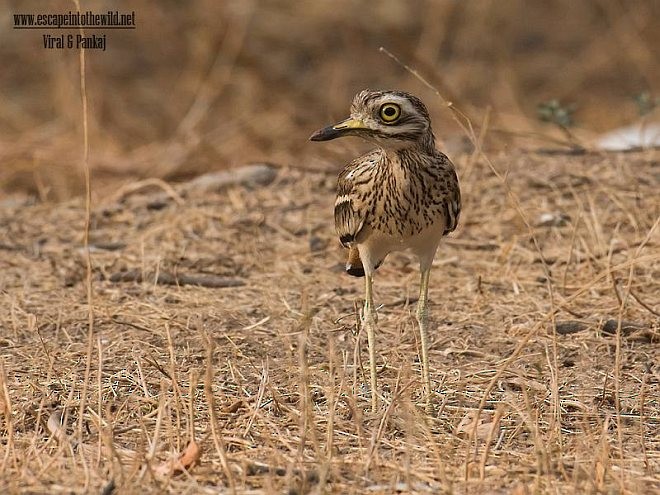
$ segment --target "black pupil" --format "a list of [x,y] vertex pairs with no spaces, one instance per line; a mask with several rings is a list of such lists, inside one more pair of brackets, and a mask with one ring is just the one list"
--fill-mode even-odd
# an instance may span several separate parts
[[384,110],[384,114],[389,117],[395,116],[396,110],[395,108],[390,106],[391,107],[386,107]]

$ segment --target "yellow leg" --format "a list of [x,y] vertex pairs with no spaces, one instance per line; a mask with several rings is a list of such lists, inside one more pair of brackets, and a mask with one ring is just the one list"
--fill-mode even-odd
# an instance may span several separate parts
[[429,366],[428,349],[429,345],[428,340],[428,314],[427,305],[428,289],[430,268],[421,271],[420,290],[416,314],[420,332],[422,371],[425,398],[427,409],[431,407],[431,386],[429,370]]
[[372,278],[371,274],[366,274],[365,279],[365,304],[362,316],[362,322],[367,332],[369,352],[370,377],[371,385],[371,398],[372,412],[376,412],[378,407],[376,363],[375,336],[377,317],[373,302],[372,287]]

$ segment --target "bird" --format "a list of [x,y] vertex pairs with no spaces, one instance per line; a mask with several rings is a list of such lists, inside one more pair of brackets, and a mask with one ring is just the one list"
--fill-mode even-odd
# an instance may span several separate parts
[[456,170],[450,159],[436,148],[429,112],[422,101],[410,93],[394,90],[383,91],[364,89],[353,98],[348,118],[314,132],[309,139],[313,141],[326,141],[348,136],[360,137],[376,145],[374,149],[350,162],[338,176],[334,209],[335,229],[342,245],[348,249],[347,274],[365,278],[365,302],[360,316],[362,328],[366,329],[369,351],[371,406],[373,413],[378,410],[376,347],[377,314],[373,299],[373,274],[391,252],[409,250],[419,259],[420,289],[415,315],[419,326],[423,385],[427,408],[431,408],[431,385],[429,367],[428,306],[428,291],[431,266],[441,239],[457,228],[461,211],[461,194]]

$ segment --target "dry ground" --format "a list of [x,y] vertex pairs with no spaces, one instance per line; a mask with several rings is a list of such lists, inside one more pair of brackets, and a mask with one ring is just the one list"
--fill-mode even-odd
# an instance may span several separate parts
[[[455,156],[466,199],[461,228],[444,243],[436,258],[430,293],[433,322],[431,356],[435,411],[429,415],[416,405],[420,398],[418,344],[413,315],[418,276],[414,261],[406,255],[392,255],[378,273],[375,287],[379,310],[378,360],[383,409],[372,416],[365,384],[366,341],[356,330],[355,306],[361,304],[362,284],[342,273],[343,255],[332,229],[334,175],[281,167],[273,184],[255,188],[235,187],[213,194],[177,193],[158,187],[124,188],[94,204],[91,232],[93,332],[89,334],[83,235],[85,211],[78,200],[62,204],[5,202],[0,214],[0,298],[2,409],[0,491],[28,493],[90,492],[119,493],[210,493],[234,489],[238,493],[544,493],[660,493],[660,363],[658,316],[660,309],[660,247],[657,152],[638,153],[578,156],[513,153],[491,156],[499,172],[506,173],[512,196],[483,160],[469,155]],[[194,436],[201,449],[200,461],[183,474],[164,462],[183,451]],[[225,288],[165,284],[167,277],[204,276],[203,282],[233,283]],[[475,436],[468,423],[483,408]]]

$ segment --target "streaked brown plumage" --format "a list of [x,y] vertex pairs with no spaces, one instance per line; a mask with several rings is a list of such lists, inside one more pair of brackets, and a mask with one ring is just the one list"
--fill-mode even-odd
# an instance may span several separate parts
[[353,99],[350,118],[318,131],[309,139],[319,141],[350,135],[359,136],[376,143],[379,147],[353,161],[339,174],[335,207],[335,227],[342,244],[350,250],[346,270],[354,276],[366,276],[366,301],[362,317],[369,339],[372,395],[372,408],[377,408],[375,354],[375,331],[376,315],[372,299],[372,275],[390,252],[409,249],[419,258],[421,275],[420,296],[417,311],[422,343],[423,378],[428,401],[431,391],[428,365],[427,306],[428,279],[431,265],[441,238],[456,228],[459,218],[461,206],[459,184],[453,165],[447,157],[436,149],[428,111],[419,99],[405,92],[364,90]]

